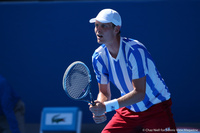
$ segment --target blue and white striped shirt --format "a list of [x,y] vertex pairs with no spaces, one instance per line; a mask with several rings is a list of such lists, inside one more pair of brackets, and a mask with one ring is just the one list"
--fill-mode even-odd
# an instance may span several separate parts
[[116,58],[113,58],[110,54],[104,43],[98,48],[95,51],[92,57],[92,61],[94,70],[98,83],[102,84],[106,84],[111,81],[120,91],[122,96],[128,93],[133,90],[132,80],[140,78],[146,76],[146,92],[145,99],[142,101],[127,107],[131,110],[135,112],[141,112],[146,110],[153,105],[169,99],[170,97],[170,93],[165,83],[157,69],[153,60],[151,56],[143,44],[133,39],[129,39],[121,37],[120,42],[120,46],[118,54]]

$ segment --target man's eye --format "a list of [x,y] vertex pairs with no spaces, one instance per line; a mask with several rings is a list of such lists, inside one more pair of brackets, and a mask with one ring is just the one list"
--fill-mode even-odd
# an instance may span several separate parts
[[107,27],[104,23],[102,26],[102,28],[106,28]]

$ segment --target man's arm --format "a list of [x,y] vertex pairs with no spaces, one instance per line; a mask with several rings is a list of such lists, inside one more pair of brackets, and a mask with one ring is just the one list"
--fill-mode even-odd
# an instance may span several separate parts
[[105,111],[101,112],[103,113],[97,113],[102,110],[98,110],[100,109],[104,109],[105,107],[103,106],[106,106],[101,103],[105,103],[103,102],[107,101],[111,99],[110,84],[111,83],[106,84],[98,84],[99,89],[99,93],[97,97],[96,104],[95,106],[90,105],[90,107],[89,107],[91,111],[93,114],[93,118],[96,124],[97,122],[97,124],[105,122],[107,119],[107,117],[105,115]]
[[96,115],[94,116],[100,116],[105,113],[105,105],[103,104],[104,102],[109,100],[111,99],[110,84],[111,83],[105,84],[99,84],[98,82],[99,92],[99,93],[97,97],[97,100],[95,101],[96,105],[94,106],[90,105],[90,106],[89,108],[92,113]]
[[106,84],[102,84],[98,83],[99,91],[98,98],[97,96],[97,101],[102,102],[103,104],[103,102],[111,100],[110,84],[111,83]]
[[146,88],[146,76],[138,79],[132,80],[132,83],[134,90],[123,96],[118,98],[119,108],[131,105],[139,102],[143,100],[144,100],[145,96]]
[[[128,106],[139,102],[143,100],[144,100],[145,96],[146,88],[146,76],[143,77],[138,79],[136,79],[132,80],[133,89],[134,90],[130,92],[123,96],[118,98],[117,100],[119,104],[119,108]],[[92,105],[90,108],[91,112],[95,114],[97,116],[99,116],[105,112],[106,112],[106,107],[104,103],[106,101],[110,100],[111,96],[110,89],[110,85],[108,88],[108,84],[106,85],[99,85],[100,93],[99,91],[98,97],[96,102],[96,106],[92,107]]]

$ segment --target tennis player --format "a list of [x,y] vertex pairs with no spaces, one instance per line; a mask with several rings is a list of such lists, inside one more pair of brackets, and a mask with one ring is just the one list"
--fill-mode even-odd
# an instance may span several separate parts
[[[171,109],[172,103],[169,90],[157,69],[151,56],[143,44],[136,40],[123,37],[120,34],[120,29],[122,25],[121,17],[117,11],[110,9],[104,9],[94,18],[90,19],[89,23],[95,23],[95,27],[94,30],[97,38],[97,42],[102,45],[96,49],[92,57],[93,66],[96,76],[98,82],[99,92],[96,102],[96,106],[90,106],[89,109],[93,114],[93,118],[96,123],[101,123],[107,120],[105,112],[108,112],[116,110],[116,113],[102,131],[102,133],[126,133],[149,132],[176,132],[176,128]],[[118,88],[122,96],[116,99],[111,99],[110,82],[114,84]]]

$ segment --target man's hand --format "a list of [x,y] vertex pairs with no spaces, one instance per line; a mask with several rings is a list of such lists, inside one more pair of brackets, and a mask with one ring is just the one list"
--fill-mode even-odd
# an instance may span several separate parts
[[105,122],[107,119],[107,118],[105,114],[103,114],[100,116],[95,116],[93,113],[93,119],[97,125],[98,124]]
[[100,116],[104,114],[106,110],[105,104],[100,102],[96,100],[95,102],[96,104],[97,105],[93,106],[91,104],[89,108],[92,113],[96,116]]
[[102,103],[96,100],[95,102],[95,106],[93,106],[90,104],[89,103],[90,107],[89,108],[93,115],[93,119],[95,122],[95,123],[99,124],[104,122],[108,119],[107,118],[105,114],[105,110],[106,110],[104,103]]

